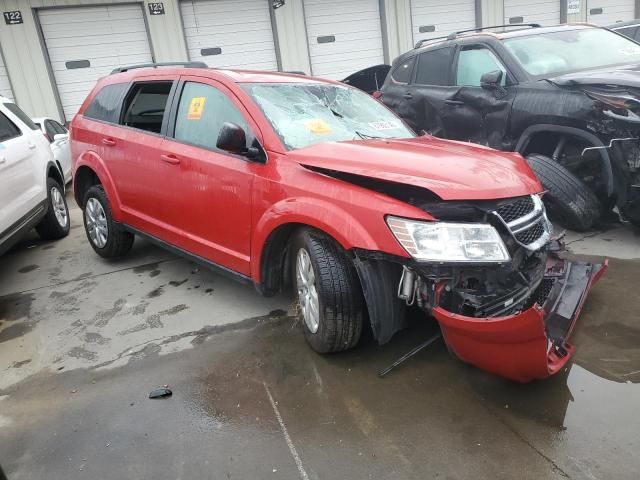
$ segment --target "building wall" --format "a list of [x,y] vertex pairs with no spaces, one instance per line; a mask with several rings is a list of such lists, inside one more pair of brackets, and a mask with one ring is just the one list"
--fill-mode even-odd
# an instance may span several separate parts
[[[37,21],[37,11],[41,8],[94,5],[99,4],[138,3],[143,5],[155,62],[188,61],[182,22],[178,0],[163,0],[166,15],[149,15],[147,0],[0,0],[1,11],[21,10],[25,23],[17,25],[7,25],[0,19],[0,43],[16,100],[27,113],[40,116],[44,115],[60,118],[60,108],[55,86],[49,71],[48,61]],[[286,0],[283,6],[273,11],[273,24],[282,70],[310,72],[309,50],[307,42],[303,0]],[[380,0],[380,9],[383,25],[382,30],[385,47],[385,61],[390,62],[400,54],[412,48],[411,0]],[[504,0],[477,0],[478,18],[482,25],[494,25],[504,23]],[[580,14],[566,15],[567,0],[560,0],[568,22],[586,21],[587,0],[581,0]]]
[[113,0],[106,1],[96,0],[0,0],[0,8],[4,11],[21,10],[24,24],[8,25],[0,19],[0,42],[11,81],[16,102],[31,116],[50,116],[54,118],[61,118],[61,113],[54,84],[50,73],[45,49],[40,36],[37,21],[37,10],[41,8],[83,6],[98,4],[137,3],[144,4],[144,8],[153,52],[156,61],[182,61],[187,59],[186,48],[179,9],[178,0],[163,0],[166,15],[150,15],[146,5],[149,1]]

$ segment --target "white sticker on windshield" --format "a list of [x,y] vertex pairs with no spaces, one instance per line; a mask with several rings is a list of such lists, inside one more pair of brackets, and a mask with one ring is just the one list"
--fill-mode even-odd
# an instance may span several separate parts
[[640,46],[631,46],[620,50],[620,53],[630,56],[632,55],[636,55],[640,54]]
[[375,130],[388,130],[400,128],[400,123],[396,121],[378,121],[376,122],[370,122],[369,121],[368,126]]

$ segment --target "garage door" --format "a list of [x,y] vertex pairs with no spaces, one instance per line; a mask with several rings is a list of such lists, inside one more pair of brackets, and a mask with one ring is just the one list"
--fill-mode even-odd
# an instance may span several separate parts
[[597,0],[587,2],[587,21],[598,25],[607,26],[622,21],[634,20],[635,16],[635,0]]
[[454,0],[450,2],[442,2],[439,0],[411,0],[411,15],[414,45],[420,40],[425,39],[445,36],[453,32],[472,28],[476,27],[475,4],[475,0]]
[[379,0],[352,0],[348,1],[324,0],[304,0],[304,10],[311,64],[312,74],[333,79],[342,79],[357,71],[373,65],[384,63],[384,58]]
[[152,62],[152,56],[141,5],[110,5],[72,8],[50,9],[41,10],[38,15],[56,84],[66,120],[70,121],[99,77],[102,77],[118,66]]
[[8,98],[12,100],[14,99],[7,71],[2,56],[0,56],[0,95]]
[[203,61],[212,67],[229,68],[242,68],[264,70],[278,70],[276,52],[269,8],[270,1],[265,0],[189,0],[180,3],[189,56],[191,60]]
[[556,25],[560,23],[560,0],[535,1],[529,0],[504,0],[504,10],[505,24],[532,23],[537,23],[543,25]]

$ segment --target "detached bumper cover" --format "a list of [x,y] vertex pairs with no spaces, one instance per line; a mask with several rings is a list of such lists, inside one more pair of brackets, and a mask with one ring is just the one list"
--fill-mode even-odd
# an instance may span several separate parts
[[547,261],[544,279],[537,292],[541,296],[531,307],[517,314],[501,317],[481,318],[469,317],[452,313],[440,307],[433,308],[432,313],[440,324],[446,343],[460,359],[486,371],[520,382],[546,378],[558,372],[572,356],[574,349],[568,340],[591,287],[607,269],[608,263],[594,264],[564,260],[553,255]]

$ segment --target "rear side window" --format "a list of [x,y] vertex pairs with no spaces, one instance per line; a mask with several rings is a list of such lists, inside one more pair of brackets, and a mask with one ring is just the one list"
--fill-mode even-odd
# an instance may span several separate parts
[[134,84],[127,97],[124,104],[124,112],[122,120],[122,124],[130,127],[155,133],[160,133],[164,114],[173,82],[171,81],[163,81],[159,82],[147,82]]
[[415,84],[428,85],[445,86],[450,85],[450,72],[452,60],[453,48],[450,47],[440,48],[441,49],[427,51],[419,55]]
[[111,123],[118,123],[120,108],[123,96],[128,87],[128,83],[121,83],[108,85],[104,87],[99,91],[86,109],[83,115],[86,117]]
[[19,128],[0,111],[0,142],[3,142],[21,135],[21,132]]
[[210,85],[193,82],[187,82],[184,87],[177,112],[174,137],[178,140],[213,150],[217,150],[216,146],[219,133],[225,122],[235,123],[243,128],[247,135],[247,147],[252,145],[254,138],[243,116],[229,98],[220,90]]
[[615,31],[630,38],[635,39],[637,38],[637,33],[638,27],[636,26],[632,26],[628,27],[620,28],[613,30]]
[[24,123],[32,130],[38,130],[41,128],[34,123],[28,115],[19,108],[16,104],[12,103],[6,103],[3,105]]
[[395,67],[392,73],[392,79],[397,83],[403,84],[407,84],[411,81],[411,76],[415,62],[415,56],[405,60],[401,63]]

